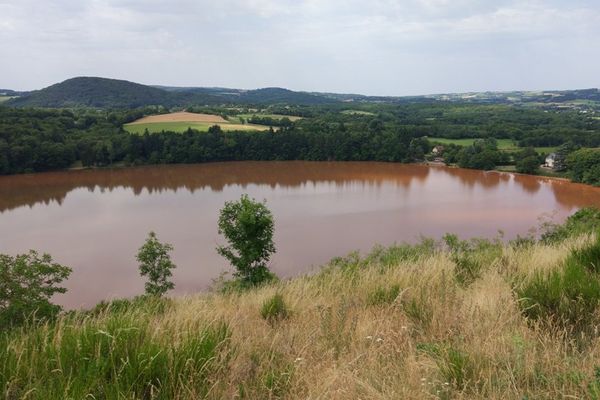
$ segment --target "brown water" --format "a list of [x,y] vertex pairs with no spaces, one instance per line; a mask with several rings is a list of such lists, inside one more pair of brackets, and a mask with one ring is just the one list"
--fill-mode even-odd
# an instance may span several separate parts
[[215,246],[222,241],[217,232],[218,211],[225,201],[238,199],[243,192],[267,202],[276,219],[275,239],[278,251],[270,267],[282,277],[309,271],[332,258],[356,249],[366,251],[378,243],[385,245],[403,241],[414,242],[422,235],[438,238],[446,232],[454,232],[465,238],[477,236],[495,237],[500,228],[508,239],[539,225],[539,217],[551,215],[559,222],[580,207],[600,204],[600,189],[544,178],[438,167],[377,163],[245,162],[196,165],[144,167],[114,170],[63,172],[20,176],[0,177],[0,252],[14,254],[25,252],[31,248],[50,253],[59,262],[73,267],[74,271],[67,284],[69,291],[55,300],[68,307],[88,307],[103,299],[136,295],[143,292],[143,281],[138,275],[135,255],[150,230],[156,231],[160,239],[174,244],[173,258],[178,267],[174,272],[175,293],[191,293],[207,288],[220,273],[228,270],[227,263],[215,253]]

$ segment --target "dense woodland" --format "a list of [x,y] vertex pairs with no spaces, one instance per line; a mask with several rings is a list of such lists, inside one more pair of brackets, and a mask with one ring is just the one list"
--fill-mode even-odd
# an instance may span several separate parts
[[[463,104],[430,101],[404,104],[334,104],[282,106],[273,105],[268,108],[268,113],[304,117],[292,123],[289,119],[278,121],[256,115],[250,122],[267,124],[275,128],[258,133],[238,132],[224,132],[214,126],[207,134],[191,130],[181,134],[171,132],[137,135],[126,133],[121,126],[145,115],[169,112],[167,106],[129,109],[99,110],[86,108],[54,109],[0,107],[0,174],[35,172],[67,168],[79,162],[84,166],[106,166],[117,163],[137,164],[182,163],[243,160],[301,160],[413,162],[423,160],[435,143],[427,138],[479,138],[474,144],[466,147],[446,145],[446,161],[467,168],[492,169],[500,165],[517,164],[521,172],[533,172],[543,159],[544,154],[535,153],[529,146],[564,146],[564,158],[577,149],[600,147],[600,119],[574,111],[550,112],[534,108],[492,104]],[[575,165],[583,161],[577,157],[569,157],[572,171],[583,169],[588,173],[573,173],[574,180],[598,184],[594,174],[598,160],[595,150],[589,150],[590,156],[586,153],[586,167]],[[217,106],[196,106],[188,110],[232,116],[252,109]],[[508,138],[523,150],[517,153],[501,152],[496,141]],[[529,168],[523,162],[527,158]]]

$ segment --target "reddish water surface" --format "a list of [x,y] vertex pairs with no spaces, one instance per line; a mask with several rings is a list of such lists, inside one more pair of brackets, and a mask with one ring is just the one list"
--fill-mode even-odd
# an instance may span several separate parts
[[225,201],[237,199],[244,193],[267,202],[276,219],[275,239],[278,252],[272,260],[272,270],[284,277],[308,271],[332,258],[355,250],[368,251],[373,245],[417,241],[421,235],[438,238],[446,232],[454,232],[465,238],[477,236],[494,237],[502,229],[508,239],[539,225],[539,217],[552,215],[557,222],[584,205],[600,205],[600,189],[556,180],[526,176],[439,167],[377,163],[247,162],[194,165],[145,167],[114,170],[64,172],[4,177],[0,177],[0,252],[14,255],[32,249],[49,253],[59,262],[70,266],[75,270],[67,283],[68,293],[57,297],[57,302],[70,308],[88,307],[103,299],[132,296],[143,292],[143,281],[138,275],[135,254],[150,230],[156,231],[160,239],[174,244],[173,258],[178,267],[174,272],[175,293],[191,293],[207,288],[220,273],[228,270],[227,263],[216,254],[215,246],[222,241],[217,232],[217,214]]

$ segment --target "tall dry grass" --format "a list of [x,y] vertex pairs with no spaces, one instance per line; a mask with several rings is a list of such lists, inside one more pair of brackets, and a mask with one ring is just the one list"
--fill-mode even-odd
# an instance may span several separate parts
[[[454,253],[429,245],[413,248],[378,249],[372,257],[339,259],[318,274],[294,279],[246,292],[210,293],[164,301],[150,301],[114,306],[84,314],[63,316],[57,323],[12,332],[0,338],[0,397],[35,399],[69,398],[110,399],[194,399],[198,398],[219,399],[515,399],[600,398],[600,343],[598,336],[576,337],[563,326],[526,318],[517,289],[538,276],[558,270],[575,250],[591,245],[597,238],[587,235],[552,244],[537,243],[524,246],[494,244]],[[281,318],[266,320],[260,312],[277,294],[282,296],[285,308]],[[462,280],[463,257],[468,257],[471,279]]]

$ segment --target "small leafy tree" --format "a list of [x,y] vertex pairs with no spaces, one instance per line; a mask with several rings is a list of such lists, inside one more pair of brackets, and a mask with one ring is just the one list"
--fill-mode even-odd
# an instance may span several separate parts
[[218,246],[217,250],[219,254],[226,258],[237,270],[235,274],[245,284],[256,285],[272,279],[274,275],[270,272],[267,266],[270,257],[275,251],[275,246],[273,240],[274,222],[272,214],[265,204],[251,199],[246,195],[242,195],[241,200],[234,202],[226,202],[220,213],[218,224],[220,234],[223,234],[229,243],[229,246]]
[[7,255],[0,254],[0,327],[7,327],[16,326],[31,318],[38,320],[55,317],[60,311],[61,307],[50,302],[51,297],[58,293],[65,293],[66,289],[59,286],[63,280],[68,278],[72,270],[68,267],[53,262],[51,256],[47,254],[40,255],[32,250],[28,254],[18,255],[14,257]]
[[139,267],[141,276],[147,276],[148,281],[145,284],[145,290],[146,294],[154,296],[161,296],[169,290],[174,288],[174,284],[169,279],[172,275],[171,270],[177,267],[171,260],[169,253],[173,250],[173,246],[169,244],[160,242],[154,232],[150,232],[144,244],[139,250],[136,260],[140,263]]

